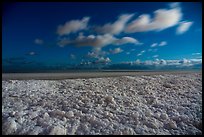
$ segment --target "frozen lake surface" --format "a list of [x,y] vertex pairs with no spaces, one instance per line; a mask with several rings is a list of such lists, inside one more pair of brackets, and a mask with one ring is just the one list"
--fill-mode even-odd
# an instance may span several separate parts
[[[15,76],[3,75],[2,88],[2,134],[39,135],[51,134],[55,135],[60,134],[64,134],[69,135],[73,134],[82,135],[110,135],[114,134],[119,135],[131,134],[148,135],[195,135],[202,134],[202,72],[180,73],[162,73],[134,72],[130,76],[127,71],[125,76],[112,73],[114,75],[106,74],[109,72],[104,72],[102,78],[101,74],[93,73],[91,77],[99,77],[101,78],[88,78],[87,74],[77,74],[78,79],[64,79],[69,76],[63,74],[56,76],[53,72],[49,78],[54,80],[31,80],[34,79],[44,79],[46,74],[43,75],[35,74],[35,76],[27,75],[27,77],[21,75]],[[15,78],[22,80],[10,80]]]

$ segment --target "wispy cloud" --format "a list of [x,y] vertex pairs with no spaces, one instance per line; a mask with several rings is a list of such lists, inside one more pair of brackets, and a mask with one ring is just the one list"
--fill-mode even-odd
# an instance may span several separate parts
[[145,54],[145,50],[142,50],[141,52],[137,54],[137,56],[141,56],[144,52]]
[[135,14],[124,14],[120,16],[119,16],[117,21],[116,21],[113,23],[108,23],[101,27],[96,27],[96,31],[99,33],[108,34],[118,34],[122,32],[123,31],[126,24],[134,15]]
[[75,33],[81,30],[83,30],[87,28],[88,23],[90,19],[90,17],[85,17],[80,20],[72,20],[67,22],[63,25],[59,25],[57,28],[57,34],[61,36],[63,35],[67,35],[71,33]]
[[151,20],[150,15],[146,14],[141,15],[135,20],[128,24],[125,29],[125,32],[130,33],[140,32],[153,31],[160,31],[176,25],[178,24],[182,17],[182,15],[181,11],[179,7],[174,7],[176,8],[168,9],[160,9],[155,11],[154,14],[154,18],[152,18]]
[[188,29],[192,26],[193,22],[190,22],[184,21],[180,23],[177,29],[176,33],[178,34],[182,34],[186,32],[187,30],[188,32]]
[[192,53],[192,55],[200,55],[202,53]]
[[103,63],[101,64],[106,64],[111,62],[110,58],[106,57],[107,58],[102,57],[95,61],[96,64]]
[[166,41],[162,41],[158,46],[163,46],[167,45],[167,42]]
[[34,56],[32,55],[36,55],[36,53],[34,52],[29,52],[29,55]]
[[[166,41],[162,41],[159,43],[154,43],[149,47],[155,48],[153,47],[163,46],[167,45],[167,42]],[[151,51],[150,49],[149,51]]]
[[34,40],[34,43],[40,45],[41,45],[45,42],[41,39],[38,38]]
[[140,60],[138,58],[135,62],[135,64],[140,64]]
[[104,58],[106,57],[102,57],[98,58],[94,60],[90,61],[91,60],[86,61],[82,59],[81,63],[80,64],[80,68],[81,66],[85,67],[89,67],[94,68],[98,66],[99,64],[99,66],[102,65],[108,65],[111,61],[112,60],[108,57]]
[[[132,63],[133,64],[137,65],[141,65],[156,66],[191,66],[195,65],[200,64],[202,63],[202,59],[188,59],[184,58],[184,59],[173,60],[169,60],[159,59],[158,58],[154,60],[146,60],[142,62],[139,60],[137,60],[133,62]],[[130,63],[132,62],[126,62],[126,63]]]
[[139,41],[133,38],[129,37],[122,37],[121,39],[117,38],[112,35],[108,34],[102,35],[92,35],[84,36],[83,33],[80,33],[78,37],[74,40],[63,39],[60,41],[58,43],[59,46],[64,46],[69,44],[73,44],[77,46],[86,46],[99,47],[103,47],[109,45],[116,45],[133,44],[137,45],[142,44]]
[[169,4],[170,8],[176,8],[180,6],[180,2],[173,2]]
[[154,55],[153,58],[156,58],[160,55]]
[[153,43],[150,47],[156,47],[158,44],[157,43]]
[[140,43],[137,39],[130,37],[124,37],[121,39],[119,39],[115,41],[115,44],[118,45],[122,45],[130,43],[133,44],[137,45],[141,45],[144,43]]
[[117,54],[122,52],[124,51],[120,48],[115,48],[114,50],[110,49],[110,53],[115,54]]
[[109,53],[105,51],[102,51],[100,47],[94,47],[91,52],[88,52],[87,57],[92,58],[98,58],[108,55]]

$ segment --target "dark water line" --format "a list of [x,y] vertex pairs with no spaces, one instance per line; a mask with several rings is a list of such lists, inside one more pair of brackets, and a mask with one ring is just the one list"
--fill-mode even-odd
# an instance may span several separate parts
[[39,80],[55,80],[68,79],[87,78],[97,78],[108,77],[127,76],[135,76],[150,75],[154,75],[173,74],[181,74],[198,73],[202,73],[202,71],[139,71],[125,71],[121,72],[113,71],[107,71],[105,72],[77,72],[59,73],[3,73],[2,76],[2,80],[32,80],[30,79]]

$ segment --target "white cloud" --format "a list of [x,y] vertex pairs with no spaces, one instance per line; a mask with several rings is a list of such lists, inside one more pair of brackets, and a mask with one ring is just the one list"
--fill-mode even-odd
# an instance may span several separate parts
[[112,23],[108,23],[101,27],[96,27],[96,31],[100,33],[107,34],[107,33],[110,34],[118,34],[122,32],[123,31],[126,24],[134,15],[135,14],[124,14],[120,16],[119,16],[118,20],[111,24]]
[[145,54],[145,50],[142,50],[141,52],[137,54],[137,56],[141,56],[144,52]]
[[166,60],[162,59],[160,61],[161,66],[162,65],[166,65],[167,64]]
[[114,50],[110,49],[110,52],[113,54],[117,54],[122,52],[124,51],[120,48],[115,48]]
[[111,62],[110,58],[106,57],[107,58],[101,57],[99,58],[97,58],[99,59],[95,61],[96,64],[103,63],[101,64],[106,64]]
[[146,65],[167,65],[167,61],[163,59],[155,59],[154,61],[152,60],[148,60],[143,63]]
[[87,56],[93,58],[99,58],[100,56],[104,56],[108,54],[108,53],[104,51],[98,51],[100,52],[91,51],[93,52],[88,52]]
[[[166,41],[162,41],[159,43],[154,43],[149,47],[155,48],[153,47],[163,46],[167,45],[167,42]],[[152,51],[152,49],[147,50],[150,51]]]
[[194,22],[190,22],[184,21],[185,22],[181,22],[178,27],[177,30],[176,34],[177,33],[178,34],[182,34],[187,31],[188,31],[188,30],[191,26],[193,23]]
[[116,45],[121,45],[125,44],[130,43],[137,45],[141,45],[143,43],[141,43],[137,40],[133,38],[129,37],[123,37],[122,39],[118,39],[116,42]]
[[34,52],[30,52],[29,55],[32,55],[30,56],[35,55],[37,54]]
[[138,59],[133,63],[138,64],[140,64],[140,60]]
[[157,43],[153,43],[150,47],[156,47],[158,44]]
[[158,66],[169,67],[167,66],[172,67],[170,66],[177,67],[186,67],[195,65],[200,64],[202,64],[202,59],[185,59],[186,58],[179,60],[180,59],[176,60],[168,60],[160,59],[150,60],[146,60],[142,62],[138,59],[136,61],[132,62],[125,62],[122,64],[130,64],[135,65],[133,64],[137,65],[140,64],[138,65],[151,66]]
[[202,53],[192,53],[192,55],[200,55]]
[[169,4],[170,8],[176,8],[180,6],[180,2],[174,2]]
[[137,56],[141,56],[143,54],[140,53],[138,54],[137,55]]
[[195,58],[199,59],[202,59],[202,55]]
[[98,56],[99,55],[95,53],[97,52],[88,52],[87,56],[93,58],[97,58]]
[[154,55],[153,58],[156,58],[160,55]]
[[182,14],[179,7],[175,8],[169,9],[160,9],[155,11],[154,14],[154,18],[152,18],[151,20],[150,15],[146,14],[141,15],[135,20],[128,24],[125,29],[125,32],[130,33],[140,32],[153,31],[160,31],[176,25],[181,20],[182,16]]
[[147,60],[142,63],[145,65],[153,65],[153,61],[149,60]]
[[[186,58],[179,60],[163,60],[165,63],[166,61],[165,65],[174,66],[191,66],[197,64],[201,64],[202,63],[202,59],[184,59]],[[159,61],[161,61],[160,59]]]
[[109,45],[118,45],[129,44],[133,44],[137,45],[140,44],[138,40],[135,39],[130,37],[124,37],[120,39],[117,38],[109,34],[102,35],[98,35],[94,36],[94,35],[85,36],[81,33],[75,40],[72,40],[64,39],[58,42],[58,45],[64,46],[70,44],[72,44],[78,46],[84,46],[101,47],[99,48]]
[[92,50],[92,52],[88,52],[87,56],[91,58],[99,58],[103,56],[110,54],[109,53],[105,51],[102,51],[100,47],[94,47]]
[[188,60],[184,58],[184,59],[179,61],[179,63],[183,64],[187,64],[190,63],[190,60]]
[[162,41],[158,46],[163,46],[167,45],[167,42],[166,41]]
[[181,65],[180,61],[179,63],[180,60],[167,60],[166,63],[167,61],[167,65]]
[[90,19],[90,17],[85,17],[80,20],[72,20],[67,22],[63,25],[59,25],[57,29],[57,34],[61,36],[64,35],[69,35],[67,34],[78,32],[78,31],[86,29],[89,21]]
[[101,35],[96,35],[98,36],[91,35],[87,36],[87,37],[82,34],[83,35],[80,35],[74,40],[69,41],[69,44],[73,44],[77,46],[88,46],[97,47],[101,47],[112,44],[117,40],[116,38],[109,34]]
[[40,45],[41,45],[45,42],[41,39],[38,38],[34,40],[34,43]]
[[198,64],[202,63],[202,58],[200,59],[188,59],[194,64]]

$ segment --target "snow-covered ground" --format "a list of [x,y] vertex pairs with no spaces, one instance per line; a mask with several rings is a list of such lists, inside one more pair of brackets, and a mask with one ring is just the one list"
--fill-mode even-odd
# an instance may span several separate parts
[[75,134],[79,135],[114,134],[118,135],[131,134],[156,134],[175,135],[179,134],[188,135],[202,134],[202,73],[191,73],[187,74],[168,74],[145,76],[124,76],[104,78],[75,79],[59,80],[2,80],[2,134],[43,134]]

